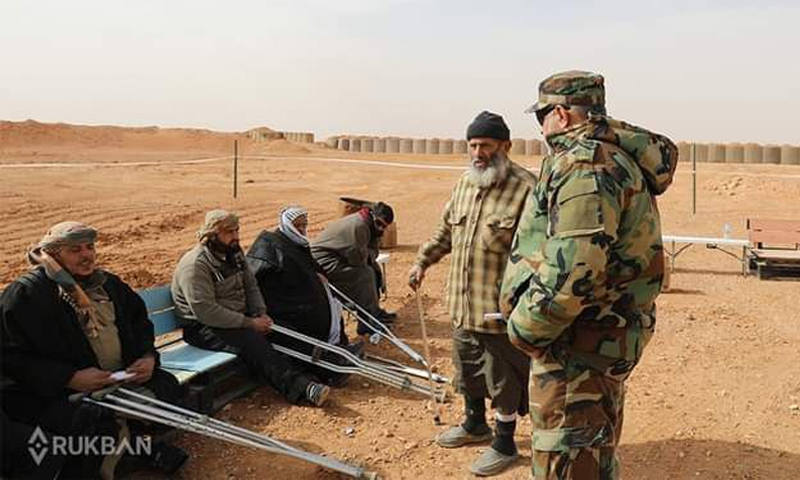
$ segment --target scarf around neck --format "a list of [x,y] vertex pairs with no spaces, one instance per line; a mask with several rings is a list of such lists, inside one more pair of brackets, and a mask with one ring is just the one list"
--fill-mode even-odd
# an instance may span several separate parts
[[35,248],[28,253],[28,259],[35,267],[42,266],[47,277],[58,285],[60,297],[73,308],[86,335],[90,338],[96,338],[104,325],[97,310],[84,289],[96,287],[105,283],[105,276],[101,270],[97,270],[85,280],[79,282],[50,255],[40,248]]
[[293,221],[302,216],[307,216],[307,211],[301,207],[286,207],[281,213],[279,223],[279,230],[293,242],[304,247],[309,245],[309,241],[307,237],[299,232],[299,230],[294,226]]

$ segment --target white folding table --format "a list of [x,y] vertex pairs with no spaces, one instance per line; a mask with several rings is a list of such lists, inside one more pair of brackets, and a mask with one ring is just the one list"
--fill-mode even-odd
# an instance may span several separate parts
[[[714,249],[726,254],[740,261],[742,265],[742,274],[747,275],[747,251],[750,245],[749,240],[743,239],[702,237],[690,236],[662,235],[662,237],[665,248],[665,252],[670,258],[670,269],[674,272],[675,260],[678,255],[690,247],[695,244],[703,244],[709,249]],[[742,249],[741,256],[722,247],[738,247]],[[677,244],[685,244],[678,248]],[[671,248],[667,248],[668,244]]]

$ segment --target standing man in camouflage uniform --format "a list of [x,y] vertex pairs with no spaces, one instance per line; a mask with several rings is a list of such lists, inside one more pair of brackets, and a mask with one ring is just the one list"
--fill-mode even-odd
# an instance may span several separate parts
[[465,397],[466,420],[461,424],[441,433],[436,440],[441,447],[452,448],[493,439],[485,417],[485,398],[490,398],[496,411],[495,432],[492,447],[472,463],[471,472],[484,476],[498,474],[518,458],[514,437],[517,413],[524,415],[527,411],[527,385],[529,362],[528,357],[513,347],[505,334],[505,325],[500,319],[484,317],[499,311],[500,286],[511,245],[511,241],[526,199],[536,179],[532,174],[509,159],[507,155],[511,146],[509,130],[501,116],[484,111],[468,126],[467,135],[470,152],[471,168],[459,179],[443,212],[441,221],[430,240],[421,246],[415,264],[410,272],[409,285],[415,289],[420,286],[427,268],[452,252],[448,283],[448,309],[453,322],[453,360],[456,370],[455,386]]
[[501,308],[508,321],[508,335],[512,343],[531,357],[530,397],[533,428],[532,445],[533,475],[534,479],[613,479],[619,476],[615,453],[621,433],[624,401],[624,381],[635,367],[655,328],[655,301],[662,283],[664,264],[659,214],[655,196],[663,193],[672,181],[678,152],[669,138],[605,117],[604,78],[594,73],[572,71],[553,75],[539,85],[539,101],[527,111],[535,113],[551,150],[542,163],[539,181],[522,215],[502,284]]

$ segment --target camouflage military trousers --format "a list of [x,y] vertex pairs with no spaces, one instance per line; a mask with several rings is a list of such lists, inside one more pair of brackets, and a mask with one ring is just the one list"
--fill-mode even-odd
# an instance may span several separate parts
[[532,359],[529,386],[532,424],[532,471],[534,480],[577,480],[618,479],[618,464],[616,452],[623,421],[624,393],[624,382],[610,377],[589,368],[566,355],[554,355],[549,348],[544,357]]

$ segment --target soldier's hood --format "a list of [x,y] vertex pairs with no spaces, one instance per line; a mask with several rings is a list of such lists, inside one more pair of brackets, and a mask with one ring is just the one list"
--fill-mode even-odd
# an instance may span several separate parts
[[571,136],[581,137],[612,144],[619,147],[633,158],[641,170],[651,193],[658,195],[664,193],[671,184],[673,180],[678,161],[678,151],[676,145],[667,137],[607,116],[591,115],[587,121],[575,127]]

